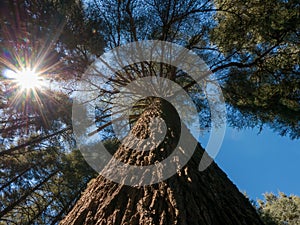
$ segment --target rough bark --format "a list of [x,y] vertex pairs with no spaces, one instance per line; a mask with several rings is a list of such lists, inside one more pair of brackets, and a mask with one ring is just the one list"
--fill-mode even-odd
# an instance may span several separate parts
[[[60,224],[65,225],[100,225],[113,224],[132,225],[139,224],[172,225],[176,224],[185,225],[257,225],[263,224],[252,205],[228,178],[224,172],[214,163],[209,166],[205,171],[201,172],[198,169],[198,165],[203,154],[206,154],[199,143],[192,157],[186,165],[172,177],[159,183],[141,187],[132,187],[113,182],[100,175],[90,183],[78,202],[71,211]],[[114,155],[118,160],[135,165],[147,165],[160,161],[171,153],[173,148],[177,145],[179,136],[182,129],[188,129],[185,127],[180,127],[179,119],[173,108],[160,102],[160,104],[155,104],[147,109],[138,120],[133,128],[133,133],[142,138],[152,134],[147,133],[150,119],[159,115],[165,120],[168,128],[166,136],[162,144],[148,151],[137,151],[121,146]],[[112,165],[108,165],[106,169],[111,173],[115,173],[113,169],[109,170]],[[190,134],[187,138],[192,140],[193,136]],[[122,174],[126,180],[128,174]],[[127,142],[133,141],[128,139]],[[154,143],[147,143],[150,145]]]

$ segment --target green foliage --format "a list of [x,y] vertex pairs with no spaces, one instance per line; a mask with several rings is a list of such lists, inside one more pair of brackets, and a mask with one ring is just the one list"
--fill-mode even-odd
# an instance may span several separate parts
[[281,192],[280,191],[278,196],[271,193],[264,194],[264,201],[258,200],[259,206],[258,210],[260,214],[266,225],[284,225],[282,224],[291,225],[300,225],[300,197],[293,195],[288,196]]
[[276,45],[283,41],[295,48],[295,53],[297,52],[295,44],[300,44],[296,34],[299,30],[299,2],[294,0],[283,1],[277,0],[251,0],[246,2],[240,0],[228,1],[230,0],[222,1],[215,0],[216,5],[220,10],[217,14],[218,26],[212,31],[212,39],[218,43],[223,52],[230,53],[236,50],[246,52],[246,51],[254,53],[255,50],[261,53],[261,48]]
[[57,148],[49,148],[44,150],[40,150],[25,154],[12,156],[8,156],[1,160],[0,195],[0,224],[55,224],[68,212],[79,197],[86,186],[87,182],[97,174],[87,164],[78,150],[75,150],[68,154],[59,152]]
[[216,6],[221,10],[216,14],[216,18],[218,25],[211,32],[211,39],[220,49],[226,58],[226,63],[222,66],[228,68],[227,72],[225,76],[223,88],[227,102],[233,107],[233,111],[238,110],[240,115],[233,113],[230,121],[232,125],[241,127],[248,126],[262,126],[262,124],[267,124],[282,135],[288,135],[292,138],[300,138],[300,74],[299,70],[300,62],[300,44],[299,40],[300,28],[300,6],[298,1],[291,0],[287,1],[275,0],[259,1],[261,0],[242,1],[238,0],[230,1],[220,1],[216,0]]

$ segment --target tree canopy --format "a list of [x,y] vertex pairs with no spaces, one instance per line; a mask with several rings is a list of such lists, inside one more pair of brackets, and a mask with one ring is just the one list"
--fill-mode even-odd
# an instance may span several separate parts
[[[155,39],[179,44],[192,50],[204,59],[222,87],[229,112],[228,118],[231,125],[239,128],[248,127],[262,127],[266,124],[281,135],[288,135],[292,138],[299,138],[299,41],[299,3],[295,1],[246,1],[200,1],[196,0],[184,1],[140,1],[136,0],[120,1],[112,3],[104,0],[89,2],[88,12],[91,17],[103,21],[104,28],[102,30],[108,50],[126,43],[134,41]],[[181,84],[192,95],[196,82],[181,71],[177,70],[171,79]],[[128,83],[124,76],[117,76],[112,82],[116,87]],[[101,90],[103,94],[107,94],[108,90]],[[150,23],[147,18],[152,18]],[[196,94],[200,90],[196,88]]]
[[[229,121],[241,127],[267,124],[281,135],[288,135],[292,138],[299,138],[299,112],[300,108],[299,101],[299,64],[300,60],[299,55],[299,24],[300,20],[299,11],[299,5],[298,1],[273,1],[248,1],[245,3],[242,1],[217,1],[216,6],[221,8],[226,12],[221,12],[217,14],[218,25],[212,32],[212,40],[216,43],[226,59],[230,67],[225,75],[224,83],[224,91],[228,103],[239,111],[241,117],[245,118],[245,120],[240,120],[235,118]],[[238,116],[234,112],[233,115]]]
[[266,225],[288,224],[289,225],[300,225],[300,197],[295,195],[288,196],[280,191],[279,194],[275,195],[272,193],[264,193],[264,200],[258,200],[259,206],[258,210]]
[[[71,84],[66,90],[66,83],[76,83],[92,62],[104,52],[133,41],[150,40],[158,40],[176,43],[193,51],[205,61],[221,86],[228,109],[228,120],[231,126],[240,128],[269,126],[281,135],[287,135],[295,139],[300,137],[300,98],[299,49],[300,3],[295,0],[250,0],[246,2],[239,0],[227,1],[215,0],[174,0],[170,1],[154,0],[134,0],[114,1],[102,0],[80,1],[40,0],[6,0],[0,2],[0,69],[2,73],[0,77],[0,157],[0,223],[19,224],[21,219],[26,224],[56,224],[72,206],[87,183],[95,174],[84,162],[78,151],[72,135],[71,107],[73,102],[69,94],[76,90]],[[105,96],[105,100],[98,109],[96,121],[99,129],[107,134],[111,133],[111,106],[119,88],[146,74],[159,77],[163,76],[180,84],[189,94],[195,103],[202,121],[202,129],[208,129],[210,125],[210,114],[207,101],[201,99],[202,90],[190,76],[183,71],[168,65],[143,62],[139,64],[129,66],[109,77],[108,85],[99,87],[99,96]],[[49,81],[48,86],[40,89],[24,91],[5,75],[7,71],[18,71],[25,68],[35,68],[43,78]],[[147,100],[139,102],[131,113],[135,122],[148,104]]]

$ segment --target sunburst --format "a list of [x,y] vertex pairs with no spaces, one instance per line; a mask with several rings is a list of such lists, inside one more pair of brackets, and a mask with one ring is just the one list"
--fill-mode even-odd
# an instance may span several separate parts
[[5,76],[8,78],[13,80],[21,89],[22,90],[30,90],[41,89],[45,84],[45,80],[39,75],[40,74],[34,71],[36,70],[29,68],[25,68],[20,71],[6,70],[5,72]]
[[43,13],[41,15],[41,24],[38,18],[31,15],[31,9],[16,7],[15,10],[5,12],[3,25],[1,22],[1,40],[2,48],[0,52],[0,86],[1,102],[5,103],[5,107],[1,113],[10,118],[18,118],[14,121],[20,121],[21,125],[17,127],[19,133],[26,131],[27,135],[31,130],[34,134],[39,129],[46,128],[52,121],[52,111],[62,103],[57,101],[58,93],[62,88],[56,83],[58,87],[53,87],[53,80],[57,81],[63,70],[64,63],[62,59],[63,55],[59,46],[59,39],[67,20],[61,20],[51,19],[44,24]]

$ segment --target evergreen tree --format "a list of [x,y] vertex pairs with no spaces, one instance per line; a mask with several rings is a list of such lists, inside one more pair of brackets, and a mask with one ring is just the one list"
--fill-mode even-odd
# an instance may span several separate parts
[[264,193],[264,200],[258,200],[259,206],[258,210],[260,214],[266,225],[277,225],[281,224],[296,225],[300,224],[300,200],[299,196],[292,195],[288,196],[280,191],[278,196],[271,193]]
[[[90,16],[102,18],[108,30],[104,30],[109,49],[134,41],[154,39],[180,44],[194,51],[206,61],[222,85],[231,113],[231,125],[236,126],[255,126],[268,123],[283,134],[289,133],[293,139],[299,136],[299,120],[298,116],[299,96],[298,57],[299,45],[297,37],[299,33],[299,9],[299,5],[291,1],[285,2],[268,1],[267,6],[263,2],[249,1],[249,6],[240,1],[147,1],[147,2],[127,0],[115,2],[95,1],[91,3]],[[215,163],[202,173],[197,170],[199,159],[205,154],[199,145],[192,158],[182,170],[172,177],[158,184],[135,188],[113,183],[100,175],[87,189],[75,206],[61,224],[258,224],[262,223],[250,204],[227,178],[222,175]],[[163,145],[152,147],[150,152],[136,151],[120,146],[114,157],[123,162],[135,165],[148,165],[169,155],[175,143],[178,143],[178,132],[174,112],[165,106],[161,99],[141,106],[138,111],[139,118],[134,124],[131,131],[138,136],[143,138],[151,136],[147,131],[147,122],[159,114],[166,121],[168,131]],[[134,80],[147,75],[167,78],[183,85],[184,89],[196,100],[199,90],[192,79],[182,71],[162,64],[150,63],[142,63],[129,66],[122,71],[117,71],[110,79],[111,86],[118,88],[124,86]],[[125,180],[137,178],[115,170],[115,161],[111,160],[105,168],[111,177],[121,175]],[[107,111],[96,118],[100,124],[98,132],[113,122],[107,119],[112,112]],[[117,92],[101,87],[98,94],[107,96],[104,108],[109,108],[110,101]],[[265,12],[265,7],[272,9],[269,16],[275,17],[280,7],[282,21],[273,20],[281,24],[269,25],[269,18]],[[273,99],[272,106],[269,98],[275,94],[273,89],[268,87],[276,82],[281,89],[280,98]],[[280,69],[277,62],[290,55],[286,61],[282,62],[285,69],[280,80],[273,79]],[[253,85],[249,85],[249,77],[253,78],[252,74],[269,78]],[[125,143],[133,143],[133,146],[142,146],[142,140],[133,140],[129,136],[125,138]],[[293,90],[287,89],[289,81],[293,76]],[[207,103],[199,106],[200,114],[207,108]],[[275,116],[267,118],[262,115]],[[242,100],[237,99],[241,94]],[[292,118],[292,113],[297,115]]]

